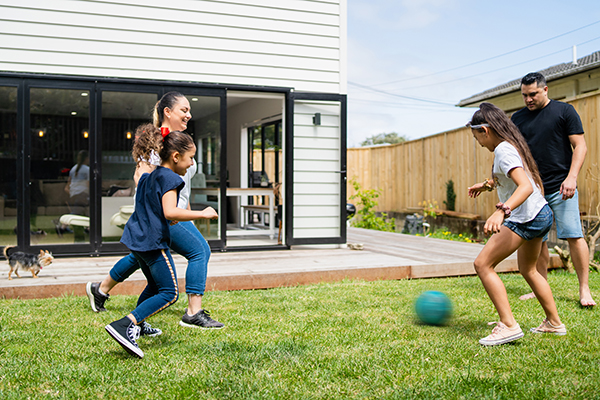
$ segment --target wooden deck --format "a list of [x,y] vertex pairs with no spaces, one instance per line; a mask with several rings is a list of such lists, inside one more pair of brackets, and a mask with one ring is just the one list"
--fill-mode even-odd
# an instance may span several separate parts
[[[431,278],[453,276],[474,275],[473,262],[483,246],[474,244],[353,228],[348,228],[348,243],[362,243],[365,249],[298,247],[291,250],[212,253],[209,265],[207,290],[232,290],[259,289],[353,279],[373,280]],[[6,263],[0,274],[0,298],[20,298],[24,299],[54,297],[69,294],[85,296],[85,283],[89,281],[101,281],[120,257],[89,257],[85,258],[56,258],[53,264],[40,271],[39,278],[34,279],[25,271],[20,273],[22,277],[8,280],[8,267]],[[145,278],[139,270],[125,282],[116,286],[110,294],[139,294],[145,286]],[[184,292],[186,261],[183,257],[176,255],[175,260],[181,291]],[[516,256],[512,255],[497,267],[498,272],[517,272]],[[560,267],[560,261],[557,256],[551,256],[551,267]]]

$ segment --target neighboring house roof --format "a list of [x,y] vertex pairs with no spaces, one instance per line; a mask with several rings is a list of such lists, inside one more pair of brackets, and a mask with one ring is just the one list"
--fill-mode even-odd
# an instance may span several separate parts
[[[600,67],[600,50],[577,60],[577,65],[571,62],[559,64],[539,71],[548,81],[554,80],[595,68]],[[462,107],[470,105],[504,94],[514,91],[519,90],[522,77],[508,82],[462,100],[456,105]]]

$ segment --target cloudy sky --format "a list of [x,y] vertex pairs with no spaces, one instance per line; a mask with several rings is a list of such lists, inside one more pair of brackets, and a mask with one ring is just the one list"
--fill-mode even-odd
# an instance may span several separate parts
[[460,100],[511,80],[519,78],[527,73],[572,60],[573,54],[572,46],[576,45],[578,58],[600,50],[600,0],[491,1],[471,0],[348,0],[348,147],[358,146],[362,140],[375,134],[393,132],[415,139],[462,126],[469,120],[474,110],[454,107]]

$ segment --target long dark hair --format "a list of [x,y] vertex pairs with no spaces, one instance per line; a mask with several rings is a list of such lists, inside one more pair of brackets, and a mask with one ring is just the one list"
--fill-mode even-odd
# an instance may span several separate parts
[[194,142],[191,136],[185,132],[179,131],[172,131],[163,138],[162,145],[159,154],[160,157],[163,162],[169,159],[170,156],[175,152],[183,153],[189,150],[194,146]]
[[86,150],[82,150],[78,153],[77,158],[77,166],[75,170],[75,176],[77,176],[79,171],[84,163],[88,157],[88,153]]
[[[523,161],[525,169],[530,175],[543,194],[543,183],[537,165],[525,140],[517,127],[508,117],[504,112],[493,104],[484,102],[480,104],[479,110],[475,112],[469,124],[468,125],[473,126],[483,124],[488,124],[492,132],[501,139],[506,141],[516,148]],[[483,128],[478,128],[479,131],[483,131]]]
[[153,111],[153,122],[156,127],[161,127],[164,121],[164,109],[167,108],[172,109],[175,105],[179,99],[185,97],[181,92],[172,91],[164,94],[161,98],[156,104]]

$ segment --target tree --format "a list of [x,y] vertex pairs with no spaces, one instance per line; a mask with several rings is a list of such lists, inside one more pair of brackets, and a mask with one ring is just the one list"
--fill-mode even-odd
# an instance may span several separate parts
[[393,144],[400,143],[404,142],[408,140],[405,136],[400,135],[394,131],[390,133],[382,133],[374,135],[361,142],[360,146],[369,146],[381,144]]

